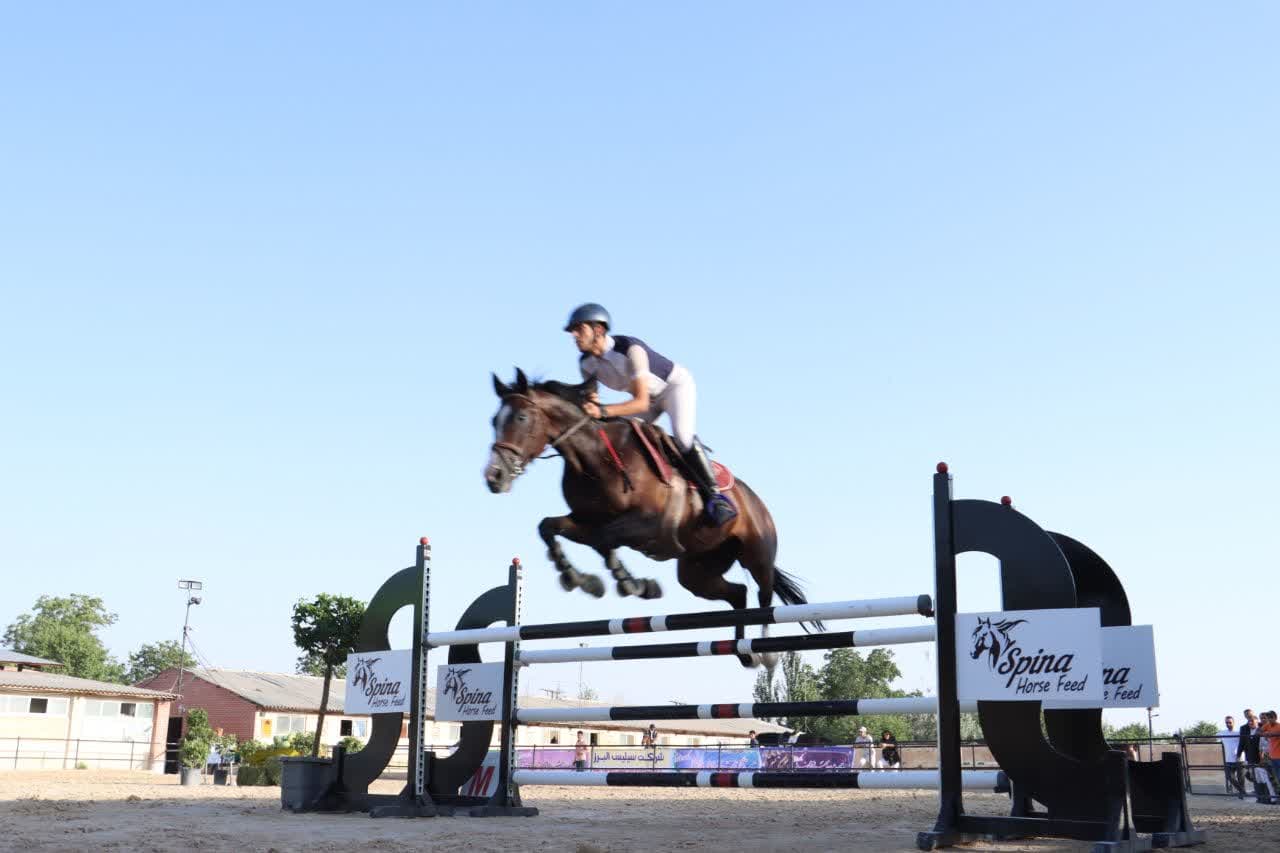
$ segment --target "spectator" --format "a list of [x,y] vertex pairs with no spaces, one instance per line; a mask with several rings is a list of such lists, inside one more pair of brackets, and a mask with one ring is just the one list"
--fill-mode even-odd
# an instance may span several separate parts
[[642,746],[651,748],[657,746],[657,739],[658,735],[655,724],[651,723],[645,732],[642,737]]
[[1243,772],[1238,760],[1240,733],[1236,730],[1233,716],[1226,716],[1224,721],[1225,728],[1217,733],[1222,745],[1225,771],[1229,794],[1234,787],[1239,798],[1243,799],[1245,795]]
[[1239,745],[1237,749],[1237,761],[1242,753],[1245,758],[1245,764],[1249,769],[1249,775],[1254,784],[1256,798],[1259,803],[1271,802],[1274,798],[1274,793],[1271,789],[1269,774],[1260,766],[1261,760],[1258,731],[1259,721],[1251,708],[1243,711],[1246,722],[1239,729]]
[[[1280,722],[1277,717],[1277,712],[1273,710],[1265,712],[1262,716],[1263,722],[1259,730],[1262,739],[1266,744],[1266,755],[1260,755],[1269,766],[1274,780],[1280,781]],[[1272,791],[1272,802],[1276,803],[1276,795],[1274,785]],[[1260,754],[1263,749],[1260,743]]]
[[854,740],[855,767],[863,767],[874,768],[876,764],[874,757],[873,741],[869,736],[867,728],[863,726],[858,728],[858,733]]
[[222,758],[216,743],[210,743],[209,748],[209,752],[206,761],[207,765],[206,772],[212,774],[220,768]]
[[1129,743],[1126,750],[1128,761],[1137,762],[1141,760],[1139,745],[1135,743]]
[[575,749],[574,770],[580,772],[585,772],[587,768],[589,751],[589,747],[585,739],[584,731],[579,730],[577,733],[577,739],[575,745]]
[[759,747],[760,745],[758,739],[757,734],[755,730],[749,730],[749,747]]
[[897,747],[896,738],[890,730],[883,730],[880,744],[881,748],[881,767],[895,770],[901,768],[901,762],[899,752]]

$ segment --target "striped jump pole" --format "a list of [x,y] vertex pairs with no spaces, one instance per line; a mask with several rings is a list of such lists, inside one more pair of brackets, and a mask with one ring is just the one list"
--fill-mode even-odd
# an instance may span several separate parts
[[694,657],[881,646],[933,642],[937,633],[932,625],[925,625],[786,637],[773,637],[753,639],[585,648],[573,648],[521,651],[517,664],[524,665],[570,662],[610,661]]
[[933,616],[932,596],[921,595],[797,605],[783,605],[768,607],[614,619],[470,629],[429,633],[427,644],[432,647],[493,642],[510,642],[726,627],[909,615]]
[[[940,786],[940,774],[935,770],[919,770],[827,772],[713,771],[621,771],[515,770],[512,779],[519,785],[639,787],[764,788],[788,789],[807,788],[822,789],[937,790]],[[964,789],[975,791],[1008,792],[1007,781],[999,770],[970,770],[963,774]]]
[[[519,723],[579,722],[610,721],[774,718],[792,716],[852,716],[876,714],[931,714],[939,712],[937,697],[916,697],[884,698],[799,702],[734,703],[631,706],[597,706],[554,708],[532,708],[516,707],[513,718]],[[976,703],[961,703],[961,710],[976,711]]]

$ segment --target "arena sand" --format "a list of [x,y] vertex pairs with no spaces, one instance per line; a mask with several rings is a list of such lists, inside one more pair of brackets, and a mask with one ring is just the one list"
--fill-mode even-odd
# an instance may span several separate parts
[[[638,853],[642,851],[910,851],[917,831],[931,827],[938,804],[933,792],[571,788],[528,788],[525,801],[543,812],[533,819],[477,819],[373,820],[363,815],[296,815],[280,810],[278,788],[180,787],[175,779],[139,772],[89,770],[81,771],[0,771],[0,851],[351,851],[370,848],[382,851],[567,851],[571,853]],[[1280,809],[1221,797],[1193,797],[1192,808],[1197,824],[1210,832],[1210,842],[1198,851],[1280,851]],[[1089,844],[1032,839],[1015,843],[966,845],[964,851],[1087,851]],[[1000,813],[1008,804],[1001,796],[966,794],[967,809],[974,813]],[[381,782],[379,791],[394,793],[402,783]]]

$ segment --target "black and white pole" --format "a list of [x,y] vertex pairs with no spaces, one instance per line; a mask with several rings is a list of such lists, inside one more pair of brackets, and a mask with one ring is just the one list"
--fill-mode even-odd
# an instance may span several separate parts
[[933,610],[932,599],[926,594],[913,596],[754,608],[614,619],[456,630],[430,633],[428,643],[434,647],[451,645],[555,639],[771,624],[908,615],[932,616]]

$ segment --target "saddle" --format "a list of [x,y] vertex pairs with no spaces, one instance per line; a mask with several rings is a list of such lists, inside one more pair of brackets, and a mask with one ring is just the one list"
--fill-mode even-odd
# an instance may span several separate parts
[[[702,513],[702,498],[698,493],[692,476],[673,438],[660,427],[637,418],[626,418],[643,451],[641,455],[661,481],[672,490],[671,498],[666,501],[660,521],[660,531],[656,540],[647,548],[638,549],[654,560],[674,559],[686,550],[680,539],[680,526],[688,508],[696,515]],[[718,491],[726,491],[734,487],[735,478],[727,467],[713,460],[712,465]],[[685,489],[678,487],[681,479],[686,483]]]
[[[657,426],[637,418],[628,419],[633,431],[645,452],[644,456],[662,482],[669,486],[673,486],[674,473],[678,473],[686,482],[688,489],[694,490],[693,478],[672,436]],[[732,472],[718,461],[712,460],[711,465],[715,477],[717,489],[722,492],[732,489],[736,481]]]

